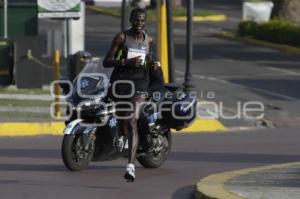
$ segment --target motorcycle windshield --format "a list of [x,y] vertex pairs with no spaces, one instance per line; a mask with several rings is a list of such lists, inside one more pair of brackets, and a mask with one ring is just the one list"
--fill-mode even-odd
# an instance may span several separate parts
[[112,68],[104,68],[100,63],[100,59],[93,59],[87,63],[78,75],[77,77],[77,79],[80,74],[98,73],[105,74],[107,77],[107,79],[111,79],[110,78],[112,72]]
[[101,98],[106,96],[108,91],[109,84],[109,80],[113,69],[109,69],[105,68],[101,65],[100,66],[99,60],[91,60],[93,61],[89,61],[75,79],[73,83],[74,86],[73,95],[79,96],[81,98]]

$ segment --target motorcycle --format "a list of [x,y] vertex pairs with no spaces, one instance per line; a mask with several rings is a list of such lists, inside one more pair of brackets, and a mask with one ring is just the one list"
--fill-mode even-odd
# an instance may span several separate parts
[[[61,148],[61,153],[64,164],[70,171],[80,171],[86,168],[91,161],[101,161],[114,160],[120,157],[124,157],[128,155],[128,138],[121,132],[119,119],[116,114],[116,104],[109,95],[109,80],[111,71],[100,66],[99,62],[93,60],[88,62],[84,68],[74,80],[72,84],[61,83],[60,85],[70,106],[67,111],[70,116],[66,123]],[[137,122],[139,137],[139,144],[137,150],[137,160],[144,168],[157,168],[164,164],[170,152],[172,144],[172,138],[171,129],[180,130],[190,125],[195,118],[196,98],[185,93],[179,86],[173,85],[166,85],[158,91],[159,94],[168,93],[168,97],[157,99],[153,96],[149,96],[143,107],[143,110]],[[176,114],[176,118],[172,115]],[[159,109],[154,107],[160,107]]]

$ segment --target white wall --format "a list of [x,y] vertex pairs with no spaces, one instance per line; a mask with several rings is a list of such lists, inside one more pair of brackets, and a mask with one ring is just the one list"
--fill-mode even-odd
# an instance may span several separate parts
[[72,19],[69,24],[69,28],[70,32],[69,34],[70,40],[70,44],[69,46],[70,52],[68,53],[72,54],[76,53],[76,52],[85,50],[85,4],[83,1],[81,4],[81,17],[77,20]]

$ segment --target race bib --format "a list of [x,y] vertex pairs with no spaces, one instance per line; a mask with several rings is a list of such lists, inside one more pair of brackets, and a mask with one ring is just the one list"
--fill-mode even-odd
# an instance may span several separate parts
[[144,65],[145,64],[146,54],[146,50],[141,49],[129,48],[128,51],[127,55],[127,59],[135,58],[136,57],[140,57],[141,61],[142,59],[142,64],[140,65]]

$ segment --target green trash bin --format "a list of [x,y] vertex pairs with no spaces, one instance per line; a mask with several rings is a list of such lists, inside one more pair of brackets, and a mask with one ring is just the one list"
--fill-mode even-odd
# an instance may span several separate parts
[[13,75],[14,57],[14,42],[10,40],[6,40],[2,39],[1,41],[0,39],[0,86],[7,86],[12,84],[13,82]]

